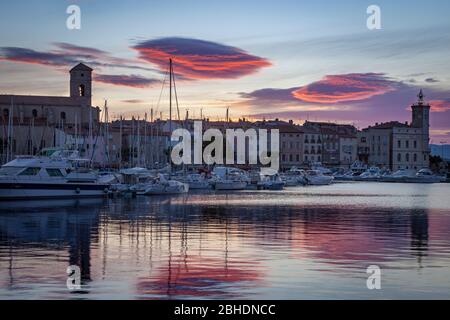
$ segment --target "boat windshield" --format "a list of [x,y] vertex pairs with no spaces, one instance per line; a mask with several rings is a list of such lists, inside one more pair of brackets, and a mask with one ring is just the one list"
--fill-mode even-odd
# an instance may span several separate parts
[[0,176],[11,176],[15,175],[22,170],[23,170],[23,167],[11,167],[5,166],[7,167],[1,167],[0,170]]

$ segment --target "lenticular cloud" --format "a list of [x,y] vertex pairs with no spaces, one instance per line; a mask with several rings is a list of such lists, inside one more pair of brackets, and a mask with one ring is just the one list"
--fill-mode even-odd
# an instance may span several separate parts
[[299,88],[292,92],[293,97],[299,100],[306,102],[323,104],[330,103],[336,103],[350,101],[364,100],[377,95],[381,95],[395,90],[396,82],[387,79],[384,74],[376,73],[355,73],[353,74],[329,75],[321,80]]
[[156,65],[162,71],[167,70],[168,61],[171,57],[176,64],[175,73],[183,78],[192,80],[209,79],[234,79],[255,73],[262,68],[272,65],[267,59],[252,55],[239,48],[223,45],[218,43],[195,39],[181,38],[171,38],[163,38],[152,40],[144,41],[133,47],[139,54],[139,58],[145,61]]

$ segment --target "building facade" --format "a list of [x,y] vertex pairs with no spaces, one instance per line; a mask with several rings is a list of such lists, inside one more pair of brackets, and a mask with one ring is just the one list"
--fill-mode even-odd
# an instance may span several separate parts
[[363,130],[358,135],[358,155],[360,160],[365,162],[370,165],[386,168],[395,171],[402,169],[411,169],[418,170],[422,168],[429,168],[429,162],[430,151],[429,142],[429,120],[430,106],[424,102],[424,96],[421,90],[418,96],[418,102],[411,106],[412,112],[412,119],[411,123],[394,121],[378,124],[378,123]]
[[100,108],[92,106],[92,69],[81,63],[70,70],[69,96],[40,96],[18,95],[0,95],[0,112],[2,128],[0,138],[0,156],[2,162],[12,159],[15,155],[28,154],[34,154],[44,147],[55,147],[60,142],[56,137],[56,131],[79,136],[86,135],[88,131],[92,132],[98,130],[100,115]]

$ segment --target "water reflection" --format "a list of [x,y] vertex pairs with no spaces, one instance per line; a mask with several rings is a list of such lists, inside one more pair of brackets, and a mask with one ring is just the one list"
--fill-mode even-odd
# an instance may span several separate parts
[[[382,294],[375,297],[410,297],[407,287],[411,287],[413,297],[449,297],[448,284],[440,279],[449,278],[450,228],[450,212],[441,208],[413,206],[407,203],[402,206],[347,206],[338,196],[309,195],[306,203],[303,189],[298,189],[298,204],[292,203],[293,194],[240,192],[227,194],[211,193],[192,194],[175,197],[140,197],[135,199],[86,200],[15,203],[2,203],[0,214],[0,298],[134,298],[157,299],[186,298],[321,298],[344,297],[350,298],[373,297],[365,287],[365,268],[371,264],[377,264],[384,268],[387,279]],[[84,295],[67,291],[65,270],[68,265],[78,265],[81,269]],[[412,277],[418,277],[418,284],[408,282]],[[257,204],[271,198],[273,203]]]

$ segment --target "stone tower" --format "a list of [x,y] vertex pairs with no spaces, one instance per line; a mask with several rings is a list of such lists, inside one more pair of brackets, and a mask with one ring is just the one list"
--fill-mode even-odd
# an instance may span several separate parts
[[93,69],[81,63],[76,66],[70,70],[70,97],[74,98],[79,99],[81,104],[85,106],[91,106],[92,100],[92,73]]
[[420,129],[420,137],[421,135],[420,147],[422,152],[423,160],[423,167],[429,167],[429,161],[430,149],[429,145],[430,137],[429,133],[430,123],[430,105],[424,101],[424,95],[421,89],[418,95],[418,100],[416,104],[412,105],[412,120],[411,127]]
[[416,104],[412,105],[412,127],[418,128],[422,128],[427,131],[429,131],[429,123],[430,105],[426,104],[424,101],[424,95],[422,90],[421,89],[418,95],[418,101]]

